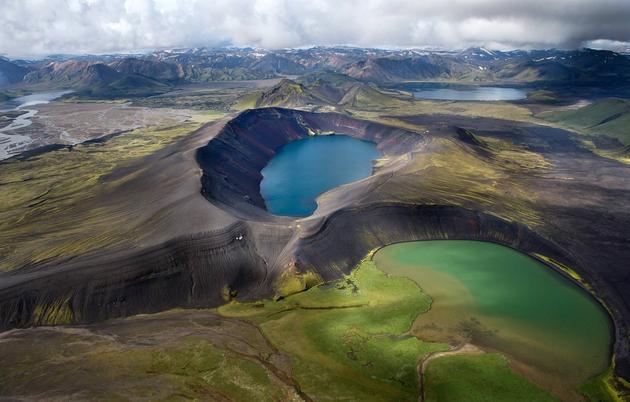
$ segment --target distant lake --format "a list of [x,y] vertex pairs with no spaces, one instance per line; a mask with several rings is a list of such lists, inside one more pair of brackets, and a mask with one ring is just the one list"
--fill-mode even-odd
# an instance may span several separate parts
[[456,85],[452,86],[448,85],[437,85],[406,86],[404,89],[413,93],[415,99],[442,100],[479,101],[502,101],[517,100],[526,98],[526,90],[524,89],[505,87]]
[[36,93],[15,98],[8,101],[1,105],[0,110],[3,111],[19,109],[26,107],[49,103],[49,102],[73,91],[69,90],[61,90],[57,91],[45,92]]
[[321,194],[333,188],[370,176],[372,172],[373,160],[380,156],[375,144],[343,135],[327,135],[311,137],[289,143],[281,148],[262,171],[263,178],[260,191],[269,212],[276,215],[293,216],[307,216],[313,213],[317,207],[316,198]]
[[17,130],[30,126],[32,122],[31,118],[39,112],[35,109],[29,109],[29,107],[42,104],[46,104],[53,100],[73,91],[67,90],[62,91],[42,92],[15,98],[8,101],[0,105],[0,112],[21,111],[25,112],[16,118],[7,126],[0,128],[0,160],[6,159],[23,151],[33,142],[30,136],[16,133]]

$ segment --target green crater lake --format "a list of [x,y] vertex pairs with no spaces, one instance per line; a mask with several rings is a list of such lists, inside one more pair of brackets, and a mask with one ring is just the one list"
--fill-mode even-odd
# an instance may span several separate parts
[[344,135],[327,135],[310,137],[292,142],[280,148],[270,162],[262,171],[263,178],[260,185],[260,190],[268,211],[276,215],[294,216],[298,217],[311,215],[317,207],[316,198],[321,194],[335,187],[368,177],[372,174],[373,161],[380,156],[374,143],[360,140]]
[[613,337],[613,328],[607,312],[590,294],[550,268],[524,254],[497,244],[475,241],[440,240],[394,244],[379,250],[374,256],[376,267],[390,275],[406,277],[415,281],[433,300],[431,310],[417,317],[412,329],[413,334],[424,340],[449,343],[454,345],[469,342],[489,350],[501,352],[512,360],[512,368],[561,395],[569,388],[573,389],[609,367]]

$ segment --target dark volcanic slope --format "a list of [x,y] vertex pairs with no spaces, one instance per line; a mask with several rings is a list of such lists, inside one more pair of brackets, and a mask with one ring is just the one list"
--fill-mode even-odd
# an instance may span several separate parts
[[[155,197],[148,205],[158,204],[153,224],[156,233],[150,247],[76,257],[69,262],[52,261],[40,266],[20,269],[0,275],[0,324],[6,328],[51,322],[86,322],[179,306],[214,306],[231,297],[250,299],[272,296],[281,274],[297,271],[313,271],[328,280],[349,272],[368,251],[384,245],[404,240],[459,238],[492,241],[511,246],[535,257],[546,258],[575,270],[607,305],[616,323],[616,373],[630,379],[628,324],[630,320],[630,254],[629,167],[582,149],[572,134],[562,130],[507,121],[451,116],[421,116],[392,118],[423,129],[423,134],[331,113],[321,114],[274,108],[245,111],[212,133],[202,130],[194,137],[163,151],[124,188],[125,194],[107,194],[107,200],[129,197],[135,182]],[[296,220],[267,214],[259,190],[262,169],[280,146],[308,135],[334,132],[374,141],[384,155],[371,177],[328,192],[318,199],[319,207],[312,217]],[[174,191],[180,197],[165,205],[159,203]],[[182,181],[172,174],[175,165]],[[176,177],[166,184],[162,177]]]
[[92,262],[66,263],[53,272],[17,272],[3,277],[0,299],[1,328],[20,327],[68,322],[94,322],[113,317],[127,316],[140,313],[161,311],[176,306],[222,305],[231,295],[252,293],[266,275],[265,263],[257,253],[251,239],[251,233],[243,223],[229,226],[225,230],[174,239],[156,247],[151,247],[138,253],[114,255]]

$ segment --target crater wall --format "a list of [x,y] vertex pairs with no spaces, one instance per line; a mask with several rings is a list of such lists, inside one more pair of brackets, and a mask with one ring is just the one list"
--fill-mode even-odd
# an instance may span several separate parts
[[245,298],[255,294],[267,294],[270,289],[261,289],[266,273],[266,262],[259,256],[253,244],[251,232],[246,224],[239,223],[220,231],[187,236],[169,241],[164,244],[137,252],[103,257],[88,257],[79,261],[43,266],[35,270],[18,270],[2,276],[2,286],[0,290],[0,329],[62,323],[95,322],[111,318],[162,311],[173,307],[216,306],[224,303],[228,297],[238,295]]
[[407,152],[417,143],[423,140],[423,136],[417,133],[398,128],[356,119],[338,113],[312,113],[280,108],[264,108],[244,112],[228,123],[215,138],[197,151],[197,160],[202,170],[202,193],[209,201],[231,209],[231,211],[249,218],[265,216],[259,210],[265,210],[265,204],[260,194],[261,171],[273,157],[278,149],[290,142],[316,134],[325,134],[336,133],[374,142],[380,152],[390,155],[397,155]]

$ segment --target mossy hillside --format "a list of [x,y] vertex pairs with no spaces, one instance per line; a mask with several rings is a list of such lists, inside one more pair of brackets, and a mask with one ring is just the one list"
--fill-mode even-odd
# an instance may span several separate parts
[[196,114],[194,120],[172,127],[158,127],[139,129],[100,143],[82,144],[74,146],[71,150],[65,149],[44,153],[24,160],[12,159],[0,163],[0,270],[7,270],[57,257],[76,255],[125,240],[124,232],[129,228],[129,212],[115,205],[107,207],[89,208],[89,201],[101,193],[111,191],[132,179],[137,172],[103,182],[103,177],[165,147],[201,126],[205,122],[215,120],[222,114]]
[[[0,367],[0,393],[5,396],[24,397],[37,395],[37,399],[80,400],[90,399],[123,401],[130,400],[206,400],[263,401],[298,400],[294,389],[278,379],[263,360],[259,360],[247,350],[240,351],[234,342],[233,348],[216,346],[211,340],[215,333],[227,332],[220,327],[211,332],[196,329],[193,324],[170,322],[175,327],[162,332],[164,339],[156,343],[151,340],[140,342],[121,342],[127,335],[124,331],[118,334],[120,338],[80,329],[43,330],[37,339],[21,338],[21,333],[8,340],[13,348],[0,350],[3,361],[10,361],[12,365]],[[168,331],[179,332],[183,336],[173,337]],[[142,321],[131,324],[142,329]],[[196,330],[201,335],[185,335]]]
[[418,390],[417,361],[431,351],[447,349],[446,345],[425,343],[406,334],[416,316],[430,308],[430,298],[422,292],[414,282],[404,278],[390,278],[376,268],[371,261],[365,261],[348,277],[328,284],[319,286],[275,302],[270,301],[252,304],[230,304],[219,309],[221,314],[245,318],[258,323],[270,341],[281,350],[294,358],[294,375],[305,393],[318,400],[336,400],[347,398],[366,400],[416,400]]
[[623,163],[630,164],[630,145],[615,149],[606,149],[598,148],[595,144],[592,139],[586,139],[586,137],[582,141],[584,148],[588,149],[594,153],[602,157],[616,160]]
[[[221,308],[222,315],[232,315],[238,319],[216,316],[213,311],[175,311],[111,321],[98,327],[23,330],[9,335],[3,340],[8,347],[0,349],[0,356],[6,364],[0,370],[0,387],[4,395],[25,396],[36,394],[63,399],[78,392],[84,392],[99,399],[134,400],[143,397],[155,400],[201,399],[262,400],[299,400],[295,393],[302,392],[313,400],[417,400],[418,385],[417,366],[418,360],[433,351],[447,349],[446,345],[428,344],[405,334],[415,317],[429,307],[430,300],[415,283],[403,278],[390,278],[375,268],[372,262],[366,262],[351,275],[341,280],[275,301],[246,304],[232,303]],[[44,377],[44,381],[33,387],[33,379]]]
[[543,223],[536,207],[536,190],[528,188],[527,182],[522,179],[523,175],[536,175],[542,173],[549,166],[544,157],[540,154],[524,150],[510,142],[492,139],[488,137],[479,137],[489,145],[482,156],[469,146],[456,139],[435,138],[431,139],[430,151],[420,154],[398,170],[398,174],[381,186],[382,201],[392,201],[429,204],[433,203],[458,205],[467,208],[479,208],[480,204],[496,215],[508,220],[521,222],[533,227]]
[[389,118],[394,114],[401,116],[411,116],[420,114],[435,115],[454,115],[474,117],[482,117],[502,119],[524,122],[540,122],[527,107],[508,102],[478,102],[454,101],[411,100],[410,101],[397,103],[395,108],[389,108],[362,110],[359,108],[348,108],[349,111],[358,118],[378,121],[377,120],[383,118]]
[[606,372],[592,379],[581,386],[579,390],[589,401],[606,402],[622,402],[628,400],[628,393],[621,391],[630,389],[630,385],[622,379],[614,375],[614,368],[612,365]]
[[257,103],[259,99],[263,93],[262,91],[254,91],[240,97],[233,107],[233,109],[238,111],[255,108]]
[[359,83],[354,85],[350,88],[339,102],[339,105],[351,108],[355,108],[363,110],[382,110],[393,109],[407,105],[413,100],[401,93],[381,90],[364,83]]
[[531,101],[540,103],[545,104],[550,104],[559,103],[563,102],[562,96],[557,93],[550,90],[542,89],[537,89],[527,93],[527,99]]
[[323,281],[321,277],[315,272],[311,271],[307,271],[303,273],[296,272],[294,269],[287,269],[278,279],[275,284],[275,298],[281,298],[286,296],[304,291],[322,283]]
[[425,401],[429,402],[446,401],[465,401],[476,402],[489,401],[538,402],[557,401],[547,393],[513,372],[508,366],[508,362],[503,356],[496,354],[483,354],[481,355],[460,355],[444,356],[429,363],[425,375]]
[[630,127],[630,100],[612,98],[598,101],[575,110],[570,110],[541,113],[540,117],[549,121],[554,122],[583,134],[598,136],[605,136],[617,139],[624,145],[630,145],[630,132],[627,127]]
[[288,79],[284,79],[276,85],[268,90],[263,92],[261,96],[256,100],[255,107],[295,107],[319,105],[324,105],[328,103],[319,97],[301,84]]

